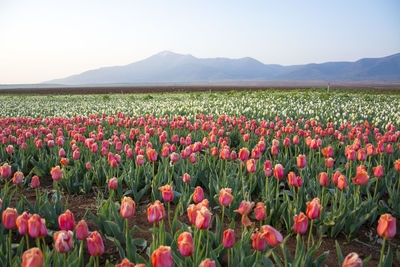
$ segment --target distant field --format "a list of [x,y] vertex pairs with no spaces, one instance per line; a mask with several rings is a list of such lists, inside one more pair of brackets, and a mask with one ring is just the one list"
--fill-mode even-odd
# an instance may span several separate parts
[[[326,87],[297,86],[289,85],[291,86],[262,86],[258,85],[252,86],[241,86],[243,85],[233,86],[224,85],[218,86],[202,86],[176,85],[178,86],[171,85],[169,86],[136,86],[106,87],[68,87],[46,88],[26,88],[4,89],[0,89],[0,94],[78,94],[114,94],[121,93],[125,94],[132,93],[142,93],[146,94],[151,93],[178,92],[190,92],[229,91],[238,91],[281,90],[300,90],[304,91],[313,90],[326,90]],[[371,84],[373,85],[359,86],[361,85],[353,86],[335,86],[333,90],[337,90],[341,91],[346,90],[363,90],[363,92],[368,91],[382,91],[387,92],[400,93],[400,86],[394,85],[377,85]]]

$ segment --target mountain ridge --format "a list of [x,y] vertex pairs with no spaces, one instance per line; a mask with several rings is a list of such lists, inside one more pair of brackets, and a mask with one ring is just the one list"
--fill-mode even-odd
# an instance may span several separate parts
[[128,83],[162,83],[181,82],[185,83],[198,82],[252,81],[272,81],[285,80],[292,81],[296,80],[349,81],[400,81],[400,53],[380,58],[363,58],[353,62],[342,61],[285,66],[277,64],[265,64],[251,57],[233,59],[221,57],[213,58],[198,58],[188,54],[180,54],[168,51],[163,51],[145,59],[125,65],[102,67],[58,79],[51,80],[43,83],[72,85],[87,84]]

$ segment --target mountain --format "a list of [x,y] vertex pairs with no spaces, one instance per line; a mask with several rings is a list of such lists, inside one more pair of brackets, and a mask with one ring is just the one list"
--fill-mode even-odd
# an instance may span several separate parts
[[238,59],[220,58],[197,58],[191,55],[185,55],[164,51],[143,60],[123,66],[103,67],[67,77],[45,82],[52,84],[76,85],[93,84],[108,84],[155,83],[185,83],[208,82],[245,81],[311,81],[315,80],[324,81],[400,81],[400,53],[380,58],[366,58],[353,62],[329,62],[325,63],[287,66],[272,64],[264,64],[252,58],[248,57]]

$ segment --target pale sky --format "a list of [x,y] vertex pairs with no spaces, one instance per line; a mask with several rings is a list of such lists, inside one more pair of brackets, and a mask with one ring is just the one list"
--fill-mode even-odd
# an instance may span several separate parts
[[264,63],[286,65],[324,62],[329,61],[352,61],[366,57],[382,57],[400,52],[400,1],[378,0],[350,0],[322,1],[318,0],[254,1],[217,0],[145,1],[105,1],[67,0],[63,1],[51,0],[0,0],[0,84],[19,83],[36,83],[67,76],[103,66],[124,65],[143,59],[161,51],[168,50],[178,53],[187,54],[202,58],[209,57],[227,57],[231,58],[252,57]]

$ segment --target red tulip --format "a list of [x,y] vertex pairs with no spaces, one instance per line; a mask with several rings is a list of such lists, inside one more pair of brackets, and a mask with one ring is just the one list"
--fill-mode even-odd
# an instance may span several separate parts
[[43,267],[43,255],[40,249],[35,247],[28,250],[23,253],[22,258],[21,267]]
[[109,180],[109,184],[108,185],[109,189],[116,190],[118,187],[118,179],[115,177],[114,177]]
[[358,185],[363,185],[367,184],[368,181],[370,177],[369,176],[367,172],[363,170],[356,172],[356,177],[352,178],[353,182]]
[[90,254],[95,257],[98,256],[102,255],[104,252],[104,246],[101,235],[96,231],[95,231],[90,234],[90,236],[86,239],[87,241],[88,249]]
[[148,207],[147,213],[148,221],[151,223],[155,223],[160,221],[164,219],[165,217],[165,209],[163,204],[158,200],[156,200],[153,204]]
[[383,168],[380,164],[379,166],[373,168],[374,176],[378,178],[384,177],[383,176]]
[[247,172],[248,171],[250,173],[254,173],[256,170],[256,164],[254,159],[250,159],[246,161]]
[[154,251],[151,257],[153,267],[172,267],[173,265],[173,261],[171,253],[171,248],[167,246],[161,246],[156,250]]
[[41,218],[40,221],[40,228],[39,237],[46,237],[47,235],[47,229],[45,223],[45,219]]
[[274,170],[273,170],[275,178],[279,179],[283,178],[284,174],[284,167],[280,164],[276,164]]
[[72,231],[68,231],[62,230],[60,231],[59,231],[54,234],[55,246],[56,250],[60,253],[65,253],[71,250],[74,246],[73,239],[73,235]]
[[333,156],[333,150],[331,146],[329,146],[327,147],[322,149],[321,152],[325,158],[329,158]]
[[35,177],[34,175],[31,179],[31,187],[34,188],[39,188],[40,184],[39,177],[35,175]]
[[138,265],[135,266],[135,264],[130,262],[127,258],[124,258],[120,264],[115,265],[115,267],[135,267]]
[[58,181],[62,179],[62,172],[59,166],[57,166],[51,169],[51,175],[53,180]]
[[359,257],[357,253],[353,252],[349,254],[348,254],[344,260],[342,264],[342,267],[361,267],[363,266],[363,262],[362,261]]
[[323,172],[319,174],[319,182],[321,186],[325,186],[329,185],[329,181],[328,176],[326,172]]
[[234,230],[232,229],[228,229],[224,231],[223,236],[223,243],[224,247],[228,249],[233,247],[235,245],[235,241]]
[[84,220],[80,220],[82,221],[79,221],[75,229],[76,237],[79,240],[85,240],[88,236],[88,228],[87,224]]
[[396,171],[399,172],[400,172],[400,159],[396,160],[394,164],[395,168]]
[[322,210],[322,206],[321,206],[319,198],[314,198],[311,202],[307,202],[307,211],[306,213],[308,217],[312,220],[318,218],[320,215],[320,211]]
[[332,158],[326,158],[325,160],[325,164],[326,168],[332,168],[334,166],[335,160]]
[[267,215],[266,214],[266,207],[263,202],[258,202],[254,210],[256,219],[259,221],[265,220]]
[[193,196],[193,200],[196,204],[197,203],[201,202],[204,198],[204,194],[203,189],[199,186],[198,185],[195,189]]
[[17,211],[16,209],[8,208],[2,212],[2,222],[5,228],[9,230],[13,229],[17,227],[16,222],[18,216]]
[[173,200],[174,196],[172,187],[170,185],[167,185],[163,186],[159,188],[158,188],[162,193],[163,198],[165,202],[171,202]]
[[266,240],[270,246],[274,247],[280,244],[283,240],[281,233],[271,226],[269,225],[264,225],[261,230],[263,238],[264,236]]
[[12,181],[12,183],[16,185],[21,184],[23,180],[24,176],[22,172],[17,171],[16,173],[15,171]]
[[230,205],[233,199],[233,197],[231,193],[233,191],[229,188],[224,188],[226,189],[221,189],[220,192],[219,202],[221,205],[226,207]]
[[73,213],[69,210],[67,209],[64,214],[61,214],[58,219],[60,229],[63,230],[68,231],[73,231],[75,227],[75,222]]
[[382,214],[378,222],[377,232],[381,237],[389,239],[393,238],[396,234],[396,219],[390,214]]
[[41,219],[39,215],[35,214],[34,214],[29,218],[28,223],[28,232],[31,238],[36,238],[40,237]]
[[264,235],[259,232],[255,232],[257,233],[253,233],[251,237],[252,243],[253,250],[254,249],[259,251],[263,251],[266,247],[266,241]]
[[86,169],[88,170],[92,169],[90,168],[92,167],[91,162],[87,162],[85,165]]
[[143,155],[138,155],[136,161],[137,165],[143,165],[144,163],[144,159]]
[[294,224],[293,229],[296,233],[301,234],[302,234],[306,233],[308,225],[308,217],[302,212],[301,211],[299,215],[294,215]]
[[178,162],[179,160],[179,155],[177,153],[173,152],[172,154],[171,152],[170,158],[172,162]]
[[67,158],[62,158],[60,161],[60,165],[64,166],[68,166],[69,162],[69,159]]
[[335,173],[331,175],[332,182],[336,185],[338,184],[338,180],[339,176],[343,175],[338,171],[335,172]]
[[277,155],[278,153],[278,147],[276,146],[272,146],[271,149],[271,155]]
[[208,258],[207,258],[201,262],[199,266],[200,267],[216,267],[215,261],[213,261]]
[[16,224],[17,227],[20,234],[23,235],[27,234],[28,232],[28,221],[30,217],[26,212],[23,212],[23,214],[17,217]]
[[9,178],[11,175],[11,166],[6,163],[5,163],[1,166],[0,171],[0,175],[5,179]]
[[192,235],[188,232],[184,232],[180,234],[177,241],[178,247],[181,255],[185,257],[190,256],[194,253],[194,248]]
[[129,218],[134,216],[135,210],[135,202],[131,199],[133,198],[127,197],[126,196],[122,199],[121,203],[121,207],[120,212],[123,218]]
[[271,161],[267,160],[264,164],[264,173],[266,177],[267,177],[271,176],[272,172],[272,165]]
[[297,158],[297,164],[298,168],[302,168],[301,169],[305,167],[306,165],[306,156],[304,155],[299,155]]

